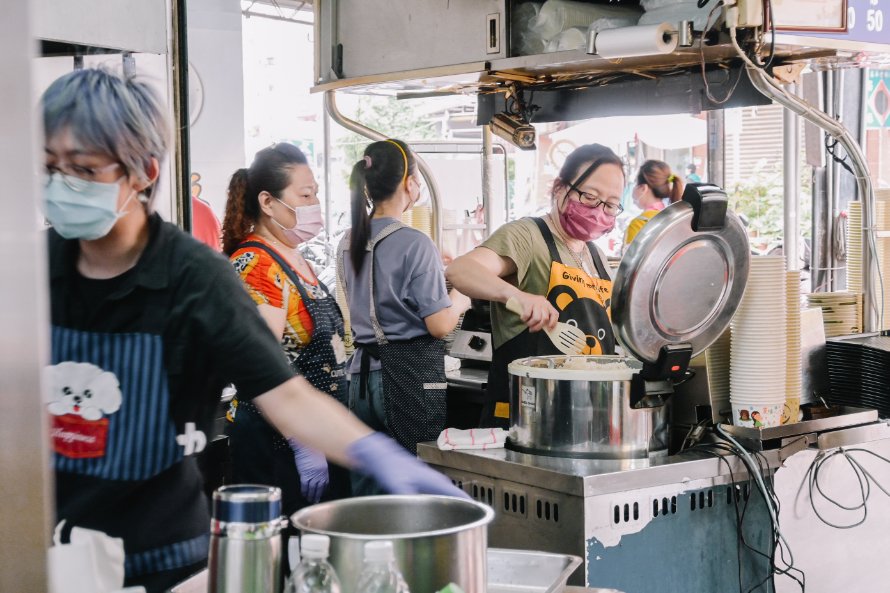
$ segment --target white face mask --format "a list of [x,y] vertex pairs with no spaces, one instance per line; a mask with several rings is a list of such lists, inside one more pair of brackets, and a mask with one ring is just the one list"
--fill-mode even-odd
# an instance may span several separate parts
[[[126,210],[118,211],[117,205],[120,188],[119,182],[106,183],[76,179],[77,189],[72,188],[58,173],[51,175],[44,191],[44,203],[46,219],[61,236],[67,239],[95,240],[107,235],[119,218],[127,214]],[[132,198],[133,193],[124,205]]]
[[[415,207],[426,206],[429,202],[429,196],[424,186],[419,183],[416,178],[411,177],[406,181],[409,200],[404,209],[403,212],[410,210]],[[416,193],[410,190],[412,179],[416,188]]]
[[295,227],[287,228],[272,217],[271,220],[281,228],[290,243],[297,245],[312,239],[320,233],[324,226],[320,204],[308,206],[291,207],[279,199],[280,203],[295,213],[296,219]]

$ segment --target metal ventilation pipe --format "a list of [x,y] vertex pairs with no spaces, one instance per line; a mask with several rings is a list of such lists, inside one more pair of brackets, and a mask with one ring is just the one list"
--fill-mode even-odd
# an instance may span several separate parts
[[[868,332],[877,331],[883,322],[880,301],[875,298],[875,277],[879,278],[873,235],[875,197],[865,156],[861,148],[842,124],[802,99],[788,92],[781,84],[758,68],[748,66],[747,70],[751,81],[760,92],[828,133],[840,143],[849,156],[854,170],[862,206],[863,232],[863,314],[864,330]],[[882,285],[879,294],[883,293]]]
[[[421,174],[429,190],[431,206],[431,237],[435,245],[441,250],[441,237],[442,233],[441,208],[439,197],[439,190],[431,169],[427,163],[415,153],[415,157]],[[339,111],[336,102],[335,91],[324,91],[324,103],[327,114],[336,122],[347,129],[375,141],[387,140],[387,136],[347,117]]]

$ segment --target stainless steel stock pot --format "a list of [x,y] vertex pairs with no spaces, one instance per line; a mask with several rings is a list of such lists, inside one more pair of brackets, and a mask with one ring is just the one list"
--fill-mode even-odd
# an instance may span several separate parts
[[668,415],[666,406],[634,409],[630,406],[631,376],[642,368],[642,363],[629,358],[617,356],[545,356],[516,360],[507,367],[511,377],[511,411],[510,448],[522,452],[552,456],[586,458],[642,458],[666,453],[668,433]]
[[486,580],[487,525],[494,519],[494,512],[490,507],[474,501],[451,497],[424,495],[392,495],[359,497],[328,502],[305,508],[293,515],[292,523],[303,532],[328,535],[331,539],[330,560],[337,572],[344,591],[355,591],[362,567],[365,542],[388,539],[393,542],[396,561],[411,591],[437,591],[453,581],[468,593],[485,593]]

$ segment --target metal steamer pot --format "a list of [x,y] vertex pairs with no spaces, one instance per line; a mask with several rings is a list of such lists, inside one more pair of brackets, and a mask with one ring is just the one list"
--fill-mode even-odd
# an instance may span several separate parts
[[682,200],[667,207],[643,227],[623,257],[613,284],[611,319],[619,342],[630,356],[543,356],[516,360],[507,367],[511,376],[509,449],[525,453],[574,458],[628,459],[667,454],[669,412],[665,404],[676,383],[685,379],[689,359],[704,350],[727,329],[744,293],[750,262],[747,235],[738,217],[727,209],[727,196],[720,188],[706,184],[688,184]]
[[511,377],[511,415],[510,448],[521,452],[553,456],[583,458],[643,458],[653,455],[666,454],[669,424],[666,405],[636,409],[630,407],[632,376],[642,369],[642,363],[631,358],[616,356],[545,356],[516,360],[507,367]]

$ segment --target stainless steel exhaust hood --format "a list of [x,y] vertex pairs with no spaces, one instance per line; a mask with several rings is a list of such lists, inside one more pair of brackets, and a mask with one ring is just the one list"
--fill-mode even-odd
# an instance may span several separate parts
[[[620,114],[697,112],[720,107],[761,104],[765,101],[746,78],[741,62],[725,33],[695,34],[691,47],[679,47],[670,53],[608,60],[581,49],[523,56],[511,55],[510,12],[515,3],[510,0],[451,0],[446,3],[418,3],[411,0],[317,0],[315,4],[316,68],[315,92],[337,90],[367,94],[395,95],[400,98],[418,98],[445,93],[480,95],[480,111],[489,113],[478,122],[487,124],[493,111],[484,95],[506,93],[511,86],[534,92],[535,104],[590,104],[582,109],[543,109],[535,115],[535,121],[553,121],[614,114],[602,111],[602,102],[621,103]],[[837,58],[835,49],[787,44],[775,45],[774,64]],[[703,74],[718,95],[741,79],[732,104],[714,104],[701,95]],[[764,53],[769,47],[768,38],[757,29],[746,30],[741,42],[749,47],[760,46]],[[622,3],[637,6],[637,0]]]

